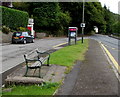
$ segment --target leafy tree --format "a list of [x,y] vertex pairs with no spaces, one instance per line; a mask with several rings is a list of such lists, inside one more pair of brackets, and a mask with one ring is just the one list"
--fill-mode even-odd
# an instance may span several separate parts
[[111,10],[107,9],[106,5],[105,4],[103,10],[104,8],[104,18],[106,22],[106,33],[104,34],[108,34],[112,33],[112,28],[114,21],[113,13],[109,11]]
[[[39,2],[41,3],[36,3],[32,4],[37,6],[36,7],[33,11],[35,22],[35,29],[39,31],[40,29],[43,30],[47,30],[51,32],[47,34],[60,35],[61,35],[65,34],[63,32],[66,28],[66,27],[69,23],[71,19],[69,15],[69,13],[65,12],[67,13],[64,13],[60,10],[59,3],[43,3]],[[40,7],[37,7],[38,6]]]
[[[86,33],[89,33],[93,30],[94,26],[98,26],[99,28],[100,30],[101,28],[101,32],[104,31],[105,31],[106,27],[105,28],[105,23],[103,15],[104,14],[103,11],[101,4],[98,2],[85,2],[85,21],[86,25],[85,30]],[[82,12],[83,8],[82,10],[83,3],[81,2],[72,2],[68,3],[60,3],[61,8],[63,11],[67,11],[69,12],[72,19],[71,26],[78,26],[76,27],[80,28],[80,23],[82,23]]]
[[98,2],[86,2],[85,7],[85,16],[86,28],[86,32],[91,32],[93,30],[94,26],[97,26],[99,29],[99,33],[100,33],[105,30],[105,23],[103,15],[103,10],[100,3]]
[[[68,25],[69,26],[74,26],[78,27],[80,32],[81,32],[80,23],[82,23],[82,19],[83,3],[81,2],[44,2],[17,2],[13,3],[14,8],[21,10],[27,11],[31,17],[31,14],[35,20],[35,30],[39,31],[42,30],[47,30],[51,33],[47,33],[49,34],[60,35],[67,34]],[[118,23],[119,26],[118,19],[118,17],[119,15],[112,13],[105,5],[102,9],[101,3],[99,2],[85,2],[85,24],[86,22],[85,32],[86,34],[92,32],[94,28],[94,26],[97,26],[99,29],[99,33],[108,34],[116,32],[114,29]],[[99,0],[95,0],[97,1]]]
[[120,25],[120,21],[119,21],[117,22],[113,25],[113,27],[112,32],[120,35],[120,30],[119,29]]

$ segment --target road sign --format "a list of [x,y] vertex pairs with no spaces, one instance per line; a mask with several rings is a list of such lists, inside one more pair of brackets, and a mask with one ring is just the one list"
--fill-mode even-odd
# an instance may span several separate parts
[[80,25],[81,27],[85,27],[85,23],[81,23]]

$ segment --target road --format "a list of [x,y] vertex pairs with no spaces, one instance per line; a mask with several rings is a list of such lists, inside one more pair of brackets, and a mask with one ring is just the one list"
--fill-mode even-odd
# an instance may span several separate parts
[[103,42],[101,43],[105,45],[105,46],[109,51],[118,63],[119,63],[118,60],[119,62],[118,57],[118,56],[120,52],[120,43],[119,45],[120,41],[120,40],[110,37],[106,35],[97,35],[96,33],[96,35],[89,37],[92,39],[94,39],[100,42]]
[[4,45],[3,43],[2,50],[0,51],[2,54],[2,73],[14,67],[23,62],[24,62],[23,54],[24,56],[24,54],[33,50],[37,48],[39,48],[40,51],[46,51],[53,48],[53,46],[54,46],[61,43],[66,42],[67,42],[67,38],[46,38],[48,39],[44,39],[36,40],[35,43],[21,44],[10,44]]

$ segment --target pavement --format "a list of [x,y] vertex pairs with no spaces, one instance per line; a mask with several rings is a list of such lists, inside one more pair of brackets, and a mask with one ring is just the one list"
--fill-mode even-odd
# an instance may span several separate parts
[[119,88],[120,85],[118,80],[111,65],[108,60],[104,53],[102,47],[101,49],[101,45],[98,42],[94,40],[90,40],[89,44],[89,48],[86,54],[85,59],[83,62],[78,61],[71,72],[67,75],[62,86],[60,87],[56,93],[56,96],[61,95],[77,95],[79,97],[113,97],[120,97]]

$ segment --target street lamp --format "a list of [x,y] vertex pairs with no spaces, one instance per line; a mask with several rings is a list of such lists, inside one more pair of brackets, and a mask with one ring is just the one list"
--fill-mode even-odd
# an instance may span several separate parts
[[84,30],[85,25],[84,22],[84,8],[85,4],[84,0],[83,1],[83,13],[82,20],[82,24],[84,24],[84,26],[82,26],[82,44],[83,42]]

